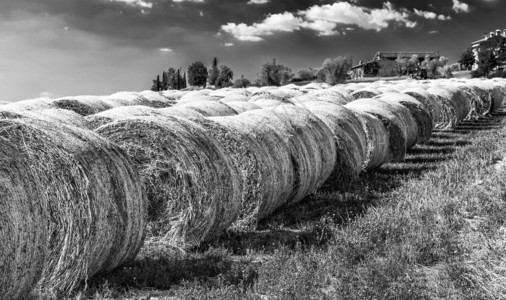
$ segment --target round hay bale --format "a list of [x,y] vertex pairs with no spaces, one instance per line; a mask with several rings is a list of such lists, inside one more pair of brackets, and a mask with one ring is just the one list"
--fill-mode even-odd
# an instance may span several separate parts
[[207,117],[216,116],[226,116],[237,115],[237,112],[233,108],[226,104],[216,101],[197,101],[193,102],[187,102],[183,103],[179,102],[175,107],[179,107],[184,108],[191,109]]
[[352,96],[339,90],[335,89],[326,89],[324,90],[317,90],[311,91],[305,95],[309,96],[307,97],[312,97],[316,99],[316,100],[329,102],[344,105],[355,100]]
[[2,201],[0,201],[0,239],[2,244],[0,248],[0,299],[25,299],[40,279],[48,249],[47,241],[48,231],[46,226],[41,226],[46,221],[47,209],[43,204],[44,191],[36,172],[31,172],[32,164],[31,155],[19,144],[12,143],[13,137],[20,132],[13,128],[7,128],[14,124],[0,120],[2,142],[0,148],[0,153],[3,158],[0,162],[0,193]]
[[113,106],[100,99],[96,96],[74,96],[70,97],[64,97],[52,100],[53,105],[58,108],[70,110],[75,112],[82,116],[86,116],[104,111],[112,108]]
[[161,91],[161,94],[165,97],[171,100],[179,100],[182,96],[186,95],[187,91],[177,90],[168,90],[164,91]]
[[331,129],[336,146],[336,160],[334,169],[325,186],[331,185],[334,186],[347,186],[352,182],[357,179],[359,174],[363,169],[367,153],[367,145],[366,134],[359,119],[348,109],[341,105],[325,102],[316,101],[314,102],[306,102],[304,107],[312,112],[316,115]]
[[174,105],[175,105],[176,101],[175,99],[171,99],[167,97],[166,97],[160,92],[151,91],[147,90],[147,91],[140,92],[139,94],[147,100],[147,103],[143,105],[155,108],[161,108],[170,107]]
[[422,103],[430,114],[433,120],[434,127],[438,127],[438,125],[444,122],[443,119],[442,112],[443,108],[435,96],[431,94],[424,89],[420,87],[416,87],[414,88],[410,88],[402,90],[401,92],[410,96]]
[[99,96],[98,98],[106,103],[111,106],[111,108],[115,107],[130,106],[136,106],[138,105],[149,106],[150,101],[138,93],[134,92],[128,92],[118,92],[111,95],[105,96]]
[[249,101],[249,97],[245,95],[239,95],[233,94],[235,95],[230,95],[223,97],[225,98],[220,99],[220,102],[224,103],[233,102],[245,102]]
[[85,117],[75,112],[70,110],[53,108],[54,109],[45,109],[34,111],[30,111],[20,112],[23,116],[31,118],[53,122],[57,124],[64,124],[70,126],[74,126],[85,129],[89,128],[89,124]]
[[6,104],[2,106],[2,109],[9,110],[17,111],[36,110],[52,108],[55,108],[54,104],[53,104],[51,99],[46,97],[42,97],[44,98],[39,98],[19,101]]
[[88,128],[93,130],[99,127],[116,120],[124,119],[136,116],[143,116],[164,115],[159,110],[151,107],[143,106],[125,106],[121,107],[118,107],[96,114],[85,117],[88,123]]
[[490,112],[494,112],[495,111],[502,106],[504,100],[504,96],[502,88],[500,85],[495,84],[491,81],[482,81],[477,85],[487,90],[491,95],[492,100]]
[[367,140],[367,153],[365,167],[366,170],[372,170],[378,168],[384,164],[390,162],[392,159],[392,153],[390,150],[390,146],[389,142],[390,138],[388,132],[380,119],[368,113],[355,111],[356,115],[361,121],[365,129]]
[[428,109],[420,102],[413,97],[409,95],[401,93],[396,92],[394,93],[388,93],[382,94],[376,97],[376,99],[384,100],[384,101],[397,103],[402,105],[408,109],[411,114],[412,118],[408,118],[405,120],[412,122],[413,119],[416,123],[417,130],[416,139],[413,144],[420,144],[428,142],[432,134],[433,126],[433,120]]
[[246,97],[250,94],[245,90],[247,89],[239,88],[222,88],[213,91],[209,93],[209,96],[215,97],[224,98],[232,96],[246,96]]
[[275,113],[276,116],[285,120],[290,127],[284,128],[279,128],[284,136],[286,136],[288,144],[293,156],[295,157],[294,168],[296,172],[296,177],[294,195],[289,203],[294,203],[298,202],[324,184],[332,173],[335,165],[337,151],[332,132],[326,124],[314,114],[308,110],[294,105],[284,105],[269,110],[265,113]]
[[457,123],[459,123],[463,120],[467,118],[471,112],[471,100],[467,97],[465,93],[461,91],[458,87],[448,84],[450,85],[438,86],[432,86],[428,91],[434,94],[435,93],[441,96],[445,99],[450,101],[455,109],[457,119]]
[[363,99],[372,98],[382,93],[381,92],[381,91],[371,87],[366,87],[368,88],[364,88],[358,89],[352,92],[351,95],[356,99]]
[[408,143],[408,133],[407,135],[408,126],[404,120],[404,112],[398,106],[394,106],[381,100],[375,99],[360,99],[345,105],[345,107],[361,112],[368,113],[380,119],[382,123],[385,127],[388,133],[389,139],[389,149],[391,154],[390,156],[393,161],[403,161],[405,156]]
[[214,97],[202,94],[192,94],[188,95],[188,94],[182,97],[177,101],[176,105],[191,104],[195,103],[208,102],[217,102],[221,99],[218,97]]
[[[45,296],[59,298],[68,295],[70,291],[84,280],[100,272],[108,271],[135,257],[142,244],[145,232],[145,218],[146,208],[138,173],[136,173],[126,155],[117,147],[88,130],[26,118],[24,119],[0,120],[0,136],[3,142],[2,149],[16,150],[19,157],[26,159],[26,164],[11,172],[11,177],[22,176],[24,181],[31,180],[33,185],[19,182],[27,187],[27,192],[33,192],[43,212],[42,221],[34,225],[40,228],[35,231],[44,236],[43,231],[47,232],[45,244],[47,248],[42,271],[36,290]],[[38,258],[33,258],[34,267],[38,269]],[[10,163],[15,163],[17,159],[10,156]],[[18,220],[18,227],[26,222]],[[32,240],[37,246],[38,237]],[[33,205],[34,213],[39,209]],[[16,242],[24,243],[23,239]],[[38,194],[33,187],[39,190]]]
[[474,93],[479,99],[474,102],[474,108],[477,114],[483,116],[489,114],[492,108],[492,105],[493,101],[491,92],[473,83],[468,83],[468,86],[472,89]]
[[239,101],[234,102],[230,101],[232,102],[226,102],[226,104],[239,114],[243,113],[244,112],[257,109],[261,109],[261,107],[255,104],[256,103]]
[[290,153],[284,140],[276,131],[275,125],[281,121],[262,114],[250,114],[247,111],[246,116],[241,115],[229,117],[213,117],[209,119],[226,127],[237,134],[243,141],[244,148],[240,151],[245,153],[236,159],[243,165],[243,169],[247,170],[243,175],[243,181],[245,185],[240,214],[235,226],[241,226],[251,224],[272,214],[275,210],[288,202],[293,191],[294,179],[294,172]]
[[230,158],[226,156],[223,147],[200,126],[194,122],[183,118],[158,116],[154,117],[144,116],[114,121],[97,129],[98,133],[114,142],[126,151],[141,175],[148,202],[149,237],[181,246],[195,246],[222,233],[236,218],[239,210],[241,189],[238,179],[240,178]]
[[250,100],[250,103],[253,103],[258,106],[265,109],[266,108],[272,108],[280,106],[289,105],[294,105],[293,102],[292,102],[288,100],[276,99],[258,98],[260,99]]
[[159,113],[165,116],[175,117],[190,118],[204,118],[205,116],[201,113],[200,113],[195,110],[188,108],[182,107],[178,107],[174,106],[174,107],[159,109],[158,110]]
[[459,105],[454,101],[452,100],[453,94],[450,90],[437,86],[439,87],[431,87],[426,90],[435,97],[437,101],[441,106],[441,117],[440,124],[434,128],[438,129],[442,129],[446,130],[455,128],[460,121],[462,120],[460,116],[460,110],[457,106]]

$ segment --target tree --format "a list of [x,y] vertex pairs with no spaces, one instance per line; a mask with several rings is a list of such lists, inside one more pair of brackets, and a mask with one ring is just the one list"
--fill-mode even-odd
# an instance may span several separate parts
[[196,61],[191,64],[188,68],[187,75],[188,73],[188,82],[190,86],[200,86],[205,87],[206,85],[207,80],[208,76],[208,71],[204,64],[200,61]]
[[171,67],[167,70],[168,84],[168,88],[171,89],[177,89],[177,74],[176,70],[172,67]]
[[212,85],[216,85],[216,82],[218,78],[220,72],[218,68],[218,62],[217,57],[214,57],[213,60],[211,68],[209,70],[209,84]]
[[478,53],[478,68],[473,73],[473,77],[478,77],[487,76],[494,68],[498,66],[498,62],[493,50],[489,49],[485,50]]
[[158,74],[157,77],[153,82],[151,89],[153,91],[160,91],[162,87],[162,85],[160,81],[160,77]]
[[294,75],[291,69],[283,65],[276,63],[276,59],[272,59],[274,60],[270,63],[265,63],[262,67],[260,72],[258,75],[260,84],[264,86],[279,86],[288,83]]
[[219,68],[219,74],[217,78],[215,83],[216,87],[220,88],[225,87],[232,85],[233,76],[233,72],[228,66],[224,65],[220,65]]
[[396,65],[397,73],[399,76],[404,75],[407,73],[408,58],[403,58],[399,56],[398,56],[396,60],[395,59]]
[[474,54],[471,48],[468,48],[464,51],[463,51],[458,61],[460,64],[462,69],[469,70],[471,70],[476,61],[475,58]]
[[241,78],[234,81],[233,86],[235,88],[245,88],[251,85],[250,81],[242,75],[241,74]]
[[416,54],[414,54],[408,59],[406,69],[407,67],[407,72],[408,74],[412,74],[417,72],[419,67],[419,56]]
[[325,73],[325,82],[331,85],[334,85],[340,82],[345,81],[348,73],[352,66],[352,61],[351,57],[343,56],[339,56],[335,58],[326,58],[322,64],[321,70]]
[[295,75],[294,80],[303,81],[312,81],[317,79],[317,75],[318,69],[308,68],[302,68],[297,71]]
[[168,75],[166,71],[163,71],[162,76],[162,90],[168,90],[169,86],[169,80]]

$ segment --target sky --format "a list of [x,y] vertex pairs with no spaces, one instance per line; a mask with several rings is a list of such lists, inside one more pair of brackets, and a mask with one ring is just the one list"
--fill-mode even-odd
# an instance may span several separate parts
[[506,28],[505,16],[506,0],[389,0],[360,0],[338,1],[316,0],[50,0],[0,0],[0,101],[14,101],[44,96],[55,97],[78,95],[103,95],[121,91],[142,91],[150,88],[154,77],[170,67],[186,70],[193,61],[201,61],[209,67],[214,56],[220,64],[228,65],[234,72],[234,77],[239,78],[242,74],[253,82],[263,64],[275,58],[277,62],[291,68],[294,72],[303,67],[319,67],[326,57],[352,56],[354,63],[370,60],[377,51],[438,51],[454,63],[470,43],[483,37],[483,33]]

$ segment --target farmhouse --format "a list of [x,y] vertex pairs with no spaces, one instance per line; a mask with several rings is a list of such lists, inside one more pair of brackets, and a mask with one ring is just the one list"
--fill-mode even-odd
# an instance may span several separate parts
[[352,67],[352,78],[375,77],[389,77],[398,75],[396,60],[398,58],[405,58],[410,59],[413,55],[417,55],[420,63],[428,56],[432,59],[439,59],[440,57],[439,52],[377,52],[371,61],[363,63],[365,62],[360,61],[358,65]]
[[[486,33],[484,34],[484,38],[481,39],[471,43],[471,48],[473,52],[475,59],[475,63],[472,68],[475,71],[478,67],[477,60],[478,62],[478,55],[480,51],[482,45],[486,42],[496,37],[502,37],[506,38],[506,29],[502,30],[498,29],[495,30],[497,31],[491,31],[490,33]],[[504,64],[498,67],[503,68],[505,68]],[[499,49],[492,49],[496,51],[501,50]]]

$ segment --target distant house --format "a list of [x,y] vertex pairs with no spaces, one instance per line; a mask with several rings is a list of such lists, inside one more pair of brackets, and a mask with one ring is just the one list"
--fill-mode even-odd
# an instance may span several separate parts
[[414,55],[418,55],[420,64],[428,55],[432,59],[439,59],[440,57],[439,52],[377,52],[371,61],[367,62],[361,62],[357,65],[352,67],[352,71],[351,78],[374,77],[390,77],[398,75],[396,59],[400,57],[409,59]]
[[[475,57],[475,61],[476,61],[472,68],[474,70],[478,69],[478,64],[476,63],[478,60],[478,56],[480,49],[480,45],[494,37],[502,37],[506,38],[506,29],[502,30],[498,29],[495,32],[493,31],[484,34],[484,38],[481,39],[471,43],[471,48]],[[503,66],[499,66],[503,68],[504,68],[504,64]],[[493,50],[497,50],[499,49],[495,49]]]

